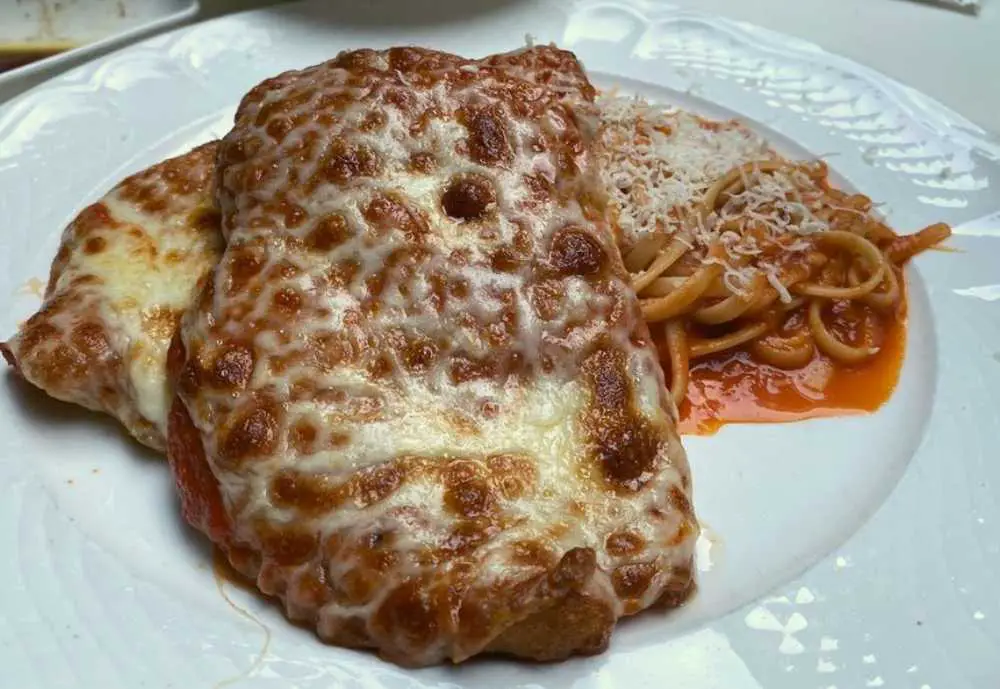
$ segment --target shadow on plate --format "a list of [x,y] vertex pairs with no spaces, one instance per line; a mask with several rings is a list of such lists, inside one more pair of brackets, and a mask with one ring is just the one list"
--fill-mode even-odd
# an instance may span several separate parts
[[[9,370],[0,372],[0,395],[12,399],[16,421],[46,436],[56,436],[57,442],[65,439],[67,449],[66,456],[72,456],[74,444],[100,445],[106,443],[115,443],[128,454],[123,460],[136,459],[153,472],[162,473],[163,503],[152,501],[148,509],[168,509],[179,540],[191,551],[192,560],[204,564],[205,569],[211,570],[213,561],[212,545],[201,534],[187,524],[181,515],[173,480],[164,456],[134,440],[115,419],[105,414],[88,410],[76,405],[54,399]],[[93,457],[84,452],[83,457]]]
[[1,394],[7,395],[14,400],[16,409],[22,416],[22,421],[44,434],[51,432],[62,433],[69,431],[74,433],[85,429],[88,434],[103,441],[122,443],[131,455],[142,460],[163,462],[163,456],[132,439],[117,421],[105,414],[88,410],[77,405],[56,400],[9,370],[0,375],[3,379],[3,390]]

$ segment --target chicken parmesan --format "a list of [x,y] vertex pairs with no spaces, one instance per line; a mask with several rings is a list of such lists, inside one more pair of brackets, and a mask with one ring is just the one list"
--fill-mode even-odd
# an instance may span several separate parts
[[619,241],[643,310],[670,373],[670,391],[684,418],[684,431],[710,432],[726,421],[780,421],[875,409],[891,395],[901,367],[905,338],[905,286],[901,268],[912,256],[945,240],[951,231],[940,223],[908,236],[898,236],[874,213],[870,198],[837,190],[830,182],[825,163],[787,161],[768,147],[764,141],[736,122],[714,122],[686,112],[650,105],[635,99],[611,97],[603,100],[600,146],[604,175],[620,230]]
[[493,652],[547,661],[606,648],[615,620],[657,604],[675,606],[691,591],[693,546],[697,533],[687,463],[676,432],[676,412],[606,218],[606,196],[591,148],[596,121],[591,87],[572,53],[544,47],[476,61],[415,47],[345,52],[332,61],[265,81],[245,96],[219,154],[219,197],[228,244],[196,306],[186,314],[170,357],[178,391],[169,422],[169,455],[187,519],[224,550],[234,567],[284,604],[287,615],[336,645],[373,648],[398,663],[421,665]]
[[110,414],[118,419],[139,442],[158,450],[165,450],[166,418],[172,396],[166,385],[166,355],[182,312],[191,304],[206,273],[218,260],[222,244],[213,190],[216,144],[207,144],[127,178],[98,201],[84,209],[66,228],[52,266],[41,309],[27,320],[12,339],[0,345],[0,351],[24,378],[55,398]]

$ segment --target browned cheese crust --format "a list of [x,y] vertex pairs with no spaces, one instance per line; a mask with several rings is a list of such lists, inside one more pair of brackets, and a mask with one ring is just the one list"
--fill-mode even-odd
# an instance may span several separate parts
[[166,352],[183,312],[192,302],[209,269],[217,262],[222,243],[213,185],[216,143],[210,143],[129,177],[96,202],[82,211],[65,230],[53,264],[42,306],[7,343],[0,343],[0,352],[26,379],[53,397],[116,416],[137,440],[155,449],[165,450],[166,419],[171,396],[166,386]]
[[418,666],[493,651],[546,661],[605,649],[615,620],[661,602],[677,603],[690,588],[695,524],[687,463],[675,430],[676,412],[664,391],[663,377],[614,241],[592,152],[594,92],[572,53],[541,47],[477,61],[418,48],[345,52],[328,63],[265,81],[245,96],[219,154],[219,200],[228,246],[202,297],[185,318],[174,352],[178,394],[170,419],[169,453],[187,519],[211,537],[264,593],[280,598],[290,618],[314,627],[323,640],[347,646],[372,647],[393,661]]

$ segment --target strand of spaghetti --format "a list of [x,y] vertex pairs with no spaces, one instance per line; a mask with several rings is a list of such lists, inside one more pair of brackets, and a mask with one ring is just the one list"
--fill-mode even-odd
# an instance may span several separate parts
[[663,246],[667,243],[668,239],[667,235],[659,233],[655,233],[640,238],[626,255],[624,259],[624,263],[627,270],[631,273],[637,273],[649,266]]
[[701,324],[712,325],[721,324],[734,320],[739,317],[759,299],[764,290],[764,281],[762,277],[757,276],[750,291],[743,294],[732,294],[718,303],[703,307],[693,312],[692,317]]
[[781,315],[788,314],[798,309],[804,305],[808,299],[806,297],[798,296],[793,297],[790,302],[781,302],[775,306],[773,302],[777,300],[777,294],[773,289],[769,295],[765,289],[765,294],[770,299],[763,309],[758,309],[756,304],[751,312],[749,309],[744,315],[744,321],[751,317],[758,317],[764,320],[769,320],[772,322]]
[[757,302],[751,305],[743,315],[750,317],[759,315],[771,307],[779,298],[779,292],[772,287],[767,286],[758,298]]
[[[752,173],[771,173],[777,171],[787,164],[780,161],[771,161],[765,160],[749,162],[733,168],[717,180],[706,192],[699,207],[701,219],[705,219],[716,210],[719,198],[724,191],[728,190],[730,186],[735,186],[741,191],[746,187],[745,176]],[[734,190],[734,194],[739,192]]]
[[[898,303],[900,296],[900,287],[895,268],[890,265],[886,271],[884,280],[880,287],[885,286],[885,290],[877,289],[862,297],[861,301],[875,308],[886,311],[892,308]],[[861,278],[858,272],[858,266],[856,262],[848,269],[848,280],[851,285],[855,286],[861,283]]]
[[[690,276],[661,276],[644,289],[641,295],[644,298],[661,297],[671,293],[681,286],[688,280]],[[705,298],[723,299],[730,296],[731,292],[720,281],[716,281],[705,290],[701,296]]]
[[809,327],[818,348],[825,354],[831,358],[842,363],[855,364],[866,360],[878,353],[879,349],[871,347],[856,347],[843,343],[831,332],[827,328],[822,317],[823,299],[812,299],[809,305],[808,312],[808,321]]
[[815,354],[815,345],[814,340],[809,329],[801,329],[788,336],[783,336],[777,333],[769,333],[763,335],[751,343],[750,348],[751,354],[767,364],[786,370],[798,369],[806,366]]
[[801,171],[815,183],[819,185],[826,191],[836,190],[829,185],[828,172],[828,165],[824,160],[819,159],[799,165],[795,167]]
[[[756,302],[752,304],[743,315],[747,317],[757,316],[765,312],[773,306],[780,296],[779,292],[769,284],[764,287]],[[793,270],[787,273],[779,283],[786,291],[797,283],[807,277],[808,266],[795,266]],[[786,312],[801,306],[804,298],[796,295],[789,301],[781,304],[781,311]]]
[[939,223],[927,227],[914,234],[896,237],[886,250],[886,256],[889,261],[898,265],[903,264],[915,255],[933,247],[949,238],[951,234],[951,229],[947,224]]
[[883,280],[887,264],[887,260],[880,250],[870,241],[859,235],[844,230],[830,230],[816,235],[816,240],[835,245],[853,252],[862,258],[873,269],[867,279],[857,286],[837,287],[811,282],[801,282],[790,288],[797,294],[828,299],[857,299],[868,294],[877,288]]
[[868,197],[862,194],[853,194],[846,197],[847,206],[853,210],[866,214],[872,209],[872,200]]
[[870,223],[867,227],[865,237],[878,245],[894,242],[897,236],[889,227],[878,221]]
[[721,337],[694,341],[689,346],[689,358],[695,359],[719,353],[739,346],[756,339],[765,333],[771,327],[766,321],[759,321],[748,325],[734,332]]
[[656,322],[682,314],[703,294],[712,283],[723,272],[723,266],[713,263],[701,267],[679,287],[664,297],[649,299],[640,299],[640,304],[643,317],[648,322]]
[[689,361],[687,335],[683,322],[678,319],[672,319],[667,322],[665,327],[666,343],[668,351],[671,374],[670,393],[675,404],[678,408],[685,399],[689,380]]
[[682,257],[691,247],[675,236],[666,247],[661,250],[652,263],[641,273],[633,277],[632,283],[633,288],[638,294],[654,280],[661,275]]
[[798,296],[793,298],[792,301],[787,303],[781,304],[779,308],[784,313],[788,313],[801,307],[806,301],[805,297]]

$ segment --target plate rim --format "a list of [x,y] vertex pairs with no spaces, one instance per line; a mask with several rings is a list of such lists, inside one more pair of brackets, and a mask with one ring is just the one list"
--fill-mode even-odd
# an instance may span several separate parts
[[[921,119],[925,116],[932,121],[928,125],[942,136],[941,132],[954,131],[959,143],[970,148],[982,148],[988,151],[995,143],[988,138],[980,141],[976,130],[983,134],[987,133],[940,103],[921,94],[913,94],[911,89],[894,80],[846,58],[838,58],[838,63],[860,69],[862,74],[869,76],[880,85],[895,84],[896,88],[891,95],[908,102],[912,98],[916,98],[913,104],[915,119]],[[232,17],[241,17],[245,19],[251,15],[283,14],[287,11],[316,5],[318,3],[308,1],[280,7],[254,10],[210,20],[164,34],[115,52],[79,67],[39,86],[35,91],[80,83],[80,77],[98,68],[101,64],[132,51],[160,44],[165,44],[190,31],[196,31],[214,23],[231,21]],[[822,56],[831,56],[826,51],[810,43],[787,37],[780,33],[745,25],[741,22],[731,22],[714,18],[708,18],[713,23],[719,25],[726,30],[750,31],[751,34],[769,41],[788,40],[792,46],[808,55],[816,55],[816,49]],[[31,92],[14,99],[0,108],[0,124],[11,113],[32,97]],[[687,20],[703,21],[707,15],[691,12],[667,12],[662,14]],[[593,6],[627,6],[634,8],[639,6],[640,2],[605,2],[589,4]],[[778,609],[791,604],[779,601],[762,601],[761,606],[770,609]],[[971,128],[972,135],[965,131],[955,131],[955,126],[964,129],[966,124]],[[844,556],[831,554],[833,565],[837,567],[837,560]],[[903,481],[907,481],[909,472],[903,476]],[[921,448],[927,443],[926,439],[921,442]],[[857,539],[857,534],[853,534],[851,540]],[[3,162],[0,157],[0,169]]]

